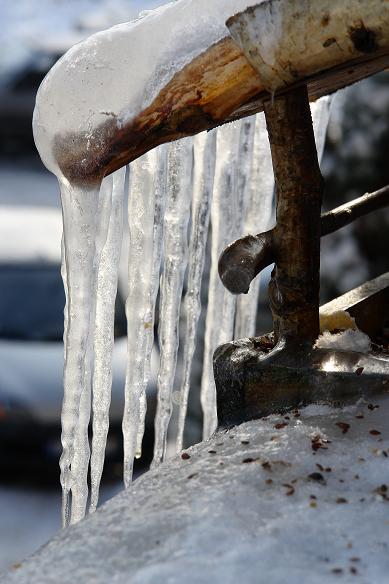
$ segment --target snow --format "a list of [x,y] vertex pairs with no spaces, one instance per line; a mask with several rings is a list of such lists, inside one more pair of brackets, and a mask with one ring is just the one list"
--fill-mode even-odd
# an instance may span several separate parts
[[177,457],[148,472],[86,520],[62,532],[36,555],[5,576],[3,584],[68,583],[75,581],[150,584],[160,582],[174,582],[235,584],[237,580],[250,584],[284,584],[286,576],[289,583],[326,584],[339,581],[381,584],[386,581],[389,565],[387,546],[389,518],[388,483],[389,430],[387,423],[389,399],[386,393],[344,408],[313,405],[285,416],[275,415],[215,434],[210,440],[187,450],[188,458]]
[[347,351],[354,351],[362,353],[368,353],[371,349],[371,345],[370,338],[366,334],[359,330],[348,329],[335,334],[328,331],[325,331],[320,335],[315,344],[316,348],[322,348],[335,349]]

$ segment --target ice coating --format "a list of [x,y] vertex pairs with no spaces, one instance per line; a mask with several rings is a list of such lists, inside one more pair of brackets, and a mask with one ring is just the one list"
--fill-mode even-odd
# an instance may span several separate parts
[[184,303],[186,322],[186,327],[184,339],[183,362],[183,379],[180,394],[180,405],[176,447],[178,453],[183,447],[184,426],[186,417],[190,384],[191,368],[196,345],[197,326],[201,310],[200,292],[203,272],[212,198],[216,153],[216,130],[208,133],[202,133],[194,138],[194,153],[193,190],[191,216],[191,231],[189,249],[188,282]]
[[228,35],[225,23],[227,18],[250,4],[248,0],[180,0],[160,7],[133,22],[121,24],[92,36],[71,48],[53,67],[41,85],[38,93],[33,122],[34,138],[41,157],[48,169],[58,175],[62,173],[58,166],[59,158],[63,169],[65,160],[75,147],[82,153],[78,165],[87,167],[91,162],[92,151],[105,149],[110,136],[151,103],[162,87],[186,64],[218,40]]
[[111,398],[112,374],[112,359],[114,340],[115,301],[117,292],[119,264],[123,230],[123,203],[125,167],[105,179],[103,183],[107,190],[104,194],[107,198],[110,209],[107,238],[101,254],[97,278],[96,311],[94,341],[94,366],[92,390],[93,431],[90,475],[91,485],[90,512],[95,511],[98,501],[100,483],[104,464],[105,450],[109,425],[109,410]]
[[150,363],[154,337],[154,313],[159,280],[162,244],[162,220],[166,194],[166,147],[162,146],[144,155],[132,164],[130,170],[128,216],[130,237],[129,246],[128,275],[128,287],[129,291],[126,306],[128,337],[127,368],[125,394],[125,408],[123,418],[124,464],[124,482],[127,487],[132,480],[133,462],[135,456],[140,456],[141,445],[143,434],[146,403],[146,389],[150,373]]
[[158,401],[155,422],[155,435],[153,465],[159,464],[165,458],[168,426],[172,411],[172,393],[175,374],[179,341],[179,325],[180,309],[184,278],[188,257],[188,225],[192,192],[193,138],[186,138],[169,145],[167,180],[167,198],[164,222],[164,263],[160,289],[160,312],[161,316],[159,325],[160,363],[158,374]]

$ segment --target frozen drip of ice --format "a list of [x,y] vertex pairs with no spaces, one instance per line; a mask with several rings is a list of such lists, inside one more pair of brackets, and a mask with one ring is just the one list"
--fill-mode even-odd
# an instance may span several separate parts
[[183,439],[190,384],[191,369],[196,343],[197,326],[201,311],[200,291],[205,259],[206,244],[207,240],[212,199],[216,152],[216,130],[208,133],[201,133],[194,138],[194,154],[193,187],[191,214],[191,231],[189,249],[188,281],[184,304],[186,320],[186,326],[184,338],[183,365],[183,379],[180,394],[180,405],[176,448],[179,452],[183,446]]
[[105,450],[109,425],[109,410],[111,398],[112,374],[112,358],[114,339],[115,302],[118,282],[118,272],[122,239],[123,225],[123,203],[125,167],[118,171],[104,180],[101,188],[110,208],[106,241],[101,253],[97,279],[97,295],[94,340],[94,366],[92,392],[93,430],[91,464],[91,488],[90,511],[95,511],[98,502],[99,488],[104,464]]
[[229,292],[225,290],[218,276],[218,262],[220,254],[229,241],[234,238],[237,185],[237,172],[238,150],[241,122],[238,122],[221,127],[217,131],[216,159],[211,216],[212,232],[211,265],[209,284],[204,349],[203,368],[201,386],[201,402],[203,410],[203,439],[208,438],[216,428],[217,420],[215,386],[213,376],[213,353],[217,345],[232,339],[235,303],[235,299]]
[[166,146],[161,146],[138,159],[131,166],[130,171],[128,217],[130,231],[128,273],[128,296],[126,304],[128,335],[128,348],[125,396],[125,407],[123,419],[124,457],[124,482],[127,487],[132,479],[133,461],[135,456],[140,456],[146,409],[146,389],[150,373],[150,363],[154,337],[154,313],[159,281],[163,229],[162,231],[166,189]]
[[160,365],[158,375],[158,401],[155,422],[155,436],[153,466],[160,463],[165,457],[168,426],[172,411],[172,393],[175,374],[179,341],[179,323],[181,300],[185,273],[188,257],[188,225],[192,192],[193,138],[187,138],[169,145],[167,183],[167,198],[164,221],[164,263],[160,289],[160,319],[158,332],[160,348]]

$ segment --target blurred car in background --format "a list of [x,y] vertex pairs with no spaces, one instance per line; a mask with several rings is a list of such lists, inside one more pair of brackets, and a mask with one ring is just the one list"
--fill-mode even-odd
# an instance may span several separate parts
[[[65,298],[60,269],[60,243],[62,227],[60,210],[55,208],[1,206],[0,211],[0,231],[2,238],[0,245],[0,465],[3,476],[13,476],[27,469],[33,469],[37,479],[40,470],[50,479],[53,474],[58,475],[58,461],[61,450],[60,439],[60,418],[63,393],[63,313]],[[119,291],[116,302],[112,397],[110,412],[111,425],[107,445],[107,465],[120,467],[122,456],[122,443],[121,424],[123,412],[127,346],[124,302]],[[152,443],[152,410],[149,420],[145,441]],[[150,383],[151,411],[155,395],[156,381],[154,376]],[[156,371],[156,354],[153,354],[152,371]]]

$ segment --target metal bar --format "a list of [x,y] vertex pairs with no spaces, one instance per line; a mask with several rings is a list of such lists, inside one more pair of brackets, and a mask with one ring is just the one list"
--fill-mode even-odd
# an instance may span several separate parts
[[389,186],[386,186],[372,193],[367,193],[352,201],[338,207],[322,215],[321,220],[321,230],[322,236],[330,234],[351,223],[358,218],[389,205]]
[[[219,264],[219,274],[224,285],[231,292],[236,294],[247,293],[251,282],[264,268],[275,262],[275,256],[273,245],[273,230],[256,235],[248,235],[233,242],[224,250],[220,257]],[[330,234],[359,218],[389,205],[389,186],[386,186],[372,193],[367,193],[356,199],[321,215],[321,237]]]
[[313,343],[319,334],[320,237],[321,219],[320,211],[322,198],[323,182],[318,162],[307,89],[305,85],[280,96],[276,96],[265,104],[265,114],[270,143],[276,186],[276,210],[277,222],[273,232],[273,244],[276,265],[269,289],[269,294],[276,338],[295,344]]

